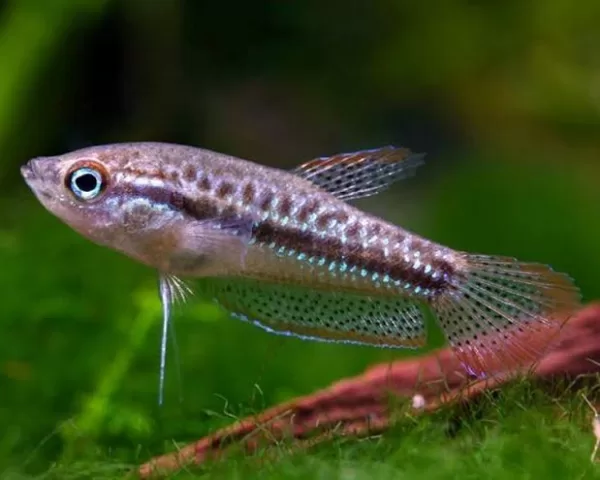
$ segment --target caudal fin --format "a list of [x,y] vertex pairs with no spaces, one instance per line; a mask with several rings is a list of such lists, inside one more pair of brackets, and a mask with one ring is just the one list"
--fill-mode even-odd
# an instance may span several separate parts
[[466,268],[448,291],[436,299],[433,306],[439,322],[456,354],[469,373],[482,377],[510,372],[530,366],[539,360],[557,334],[561,326],[580,305],[580,292],[569,276],[554,271],[548,266],[532,263],[523,263],[511,258],[465,254]]

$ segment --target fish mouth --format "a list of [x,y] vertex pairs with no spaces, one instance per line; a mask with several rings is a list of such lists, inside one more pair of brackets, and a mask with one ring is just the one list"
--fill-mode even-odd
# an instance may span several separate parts
[[39,170],[39,165],[34,158],[20,167],[20,172],[26,183],[38,198],[40,200],[46,200],[52,198],[51,192],[46,188],[44,186],[43,178]]
[[25,164],[21,166],[20,171],[21,175],[29,186],[33,187],[33,185],[41,182],[42,178],[40,171],[40,166],[39,162],[35,159],[31,159]]
[[28,183],[33,180],[37,177],[31,161],[30,161],[25,164],[26,165],[21,166],[20,171],[22,176],[25,180]]

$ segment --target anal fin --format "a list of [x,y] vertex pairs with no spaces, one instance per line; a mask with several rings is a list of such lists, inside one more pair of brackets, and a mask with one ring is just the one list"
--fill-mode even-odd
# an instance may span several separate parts
[[426,345],[425,323],[420,304],[414,300],[398,296],[382,297],[370,297],[342,292],[334,292],[315,290],[305,287],[297,287],[261,282],[256,280],[215,278],[210,280],[211,292],[217,302],[236,317],[254,324],[274,334],[296,337],[309,340],[369,345],[394,348],[420,348]]

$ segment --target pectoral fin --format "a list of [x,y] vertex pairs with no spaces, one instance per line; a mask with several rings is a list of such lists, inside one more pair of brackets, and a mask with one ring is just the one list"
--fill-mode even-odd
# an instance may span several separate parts
[[231,217],[229,218],[218,218],[191,222],[183,226],[179,233],[180,239],[178,247],[170,259],[172,270],[181,273],[194,273],[211,262],[216,262],[226,265],[231,265],[237,268],[244,265],[245,258],[249,244],[251,240],[254,222],[251,218]]

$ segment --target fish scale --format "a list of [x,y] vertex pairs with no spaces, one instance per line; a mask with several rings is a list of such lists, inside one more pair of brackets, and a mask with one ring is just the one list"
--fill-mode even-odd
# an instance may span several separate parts
[[[442,275],[431,265],[436,262],[418,240],[407,242],[407,235],[393,227],[385,229],[377,219],[368,222],[346,212],[344,208],[332,208],[320,202],[318,198],[299,198],[297,194],[281,192],[272,187],[258,186],[249,181],[239,183],[235,189],[231,178],[214,178],[205,183],[206,174],[199,180],[195,177],[195,185],[199,185],[198,195],[203,205],[215,196],[222,201],[217,209],[217,215],[232,214],[249,215],[260,220],[252,239],[260,248],[270,248],[275,255],[289,257],[291,252],[298,263],[297,268],[303,269],[307,266],[326,267],[327,272],[320,272],[316,280],[321,283],[332,277],[335,286],[340,279],[362,284],[366,278],[376,288],[403,290],[412,289],[416,295],[429,296],[435,289],[421,286],[427,279],[434,280]],[[376,262],[364,260],[379,256],[383,261],[372,269],[367,266]],[[252,185],[251,190],[257,194],[251,198],[242,193],[248,189],[248,185]],[[350,253],[358,250],[360,255],[354,255],[358,261],[352,262],[348,257]],[[246,274],[259,276],[266,271],[263,266],[260,272],[252,273],[246,270]],[[391,265],[401,272],[392,272]],[[338,238],[333,246],[327,244]],[[330,249],[332,254],[322,253]],[[410,243],[416,244],[414,251]],[[395,257],[390,263],[389,256]],[[202,216],[196,213],[197,219]],[[233,208],[240,209],[236,213]]]
[[[311,281],[319,284],[332,282],[336,287],[340,280],[357,284],[362,288],[367,281],[375,288],[394,289],[398,290],[417,289],[414,294],[428,296],[433,292],[433,288],[419,286],[425,281],[420,276],[435,278],[432,260],[419,258],[421,251],[405,248],[407,236],[392,226],[387,228],[388,232],[382,233],[386,229],[377,218],[369,222],[347,212],[345,208],[332,208],[313,195],[308,197],[280,191],[273,187],[256,185],[253,181],[243,181],[235,184],[233,177],[217,177],[205,172],[194,176],[188,190],[195,191],[200,205],[214,204],[214,208],[204,212],[196,210],[193,217],[200,219],[215,216],[247,215],[258,220],[252,240],[256,247],[262,249],[268,248],[277,256],[289,257],[292,251],[297,264],[287,265],[306,271],[307,267],[322,267]],[[244,270],[246,275],[260,278],[266,275],[272,280],[274,273],[261,266],[259,271]],[[390,272],[390,262],[384,262],[391,252],[397,259],[392,265],[402,272]],[[380,262],[367,261],[375,257],[385,260]],[[253,191],[253,195],[244,194],[249,190]],[[360,255],[350,255],[354,251],[358,251]],[[331,254],[323,253],[331,249]],[[349,257],[357,257],[354,262]],[[377,266],[369,268],[369,263]]]
[[166,335],[172,302],[186,297],[186,286],[179,277],[205,279],[199,289],[237,317],[273,333],[306,339],[401,348],[417,348],[426,344],[425,313],[431,311],[466,373],[489,376],[531,367],[549,345],[568,316],[580,306],[580,292],[570,277],[542,264],[522,262],[512,258],[469,253],[445,247],[356,208],[351,201],[383,192],[396,182],[413,175],[423,164],[423,156],[405,148],[387,147],[315,158],[289,171],[266,167],[249,161],[195,147],[148,142],[95,146],[58,156],[35,158],[22,167],[22,175],[38,199],[48,210],[90,240],[118,251],[159,271],[161,300],[163,307],[163,337],[161,341],[161,395],[166,355]]

